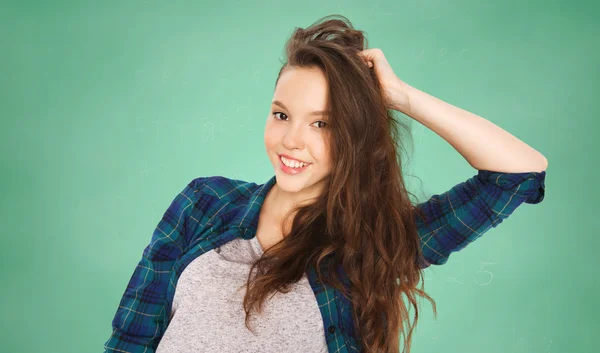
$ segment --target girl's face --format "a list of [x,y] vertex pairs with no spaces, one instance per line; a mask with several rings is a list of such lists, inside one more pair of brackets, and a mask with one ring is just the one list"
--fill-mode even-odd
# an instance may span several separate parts
[[[303,196],[314,197],[319,194],[326,178],[331,170],[331,162],[329,156],[329,152],[325,137],[328,132],[327,98],[328,90],[326,78],[319,68],[289,68],[282,73],[276,86],[270,112],[266,122],[264,137],[265,145],[268,156],[275,169],[276,179],[276,185],[283,191],[294,193],[302,191]],[[309,163],[304,167],[298,168],[285,166],[280,158],[282,154],[302,162]]]

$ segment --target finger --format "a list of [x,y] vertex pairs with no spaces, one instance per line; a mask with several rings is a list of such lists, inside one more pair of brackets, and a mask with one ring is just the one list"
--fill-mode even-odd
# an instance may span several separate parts
[[393,70],[387,61],[383,52],[380,48],[374,48],[368,49],[359,52],[360,56],[373,63],[377,72],[381,74],[382,77],[391,77],[396,74],[394,74]]
[[371,69],[373,66],[382,67],[386,66],[387,62],[382,52],[379,48],[374,48],[368,49],[359,52],[359,56],[364,60]]
[[359,52],[358,54],[362,61],[370,67],[373,67],[374,63],[373,62],[373,58],[369,57],[368,53],[363,52]]
[[369,49],[366,49],[358,53],[362,56],[362,57],[368,60],[373,61],[380,59],[382,55],[381,56],[382,52],[379,48],[373,48]]

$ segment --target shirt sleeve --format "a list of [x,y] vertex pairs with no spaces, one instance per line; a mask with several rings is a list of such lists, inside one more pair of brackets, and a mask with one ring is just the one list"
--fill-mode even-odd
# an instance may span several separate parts
[[112,334],[104,345],[105,352],[154,353],[164,332],[165,308],[166,291],[172,266],[187,245],[188,241],[185,230],[188,217],[195,203],[195,193],[205,178],[197,178],[190,182],[173,200],[153,232],[150,243],[143,251],[142,258],[138,263],[127,285],[112,322]]
[[537,204],[544,200],[546,171],[538,172],[510,173],[479,170],[477,174],[466,181],[456,185],[446,192],[440,195],[434,195],[427,201],[416,206],[416,219],[423,258],[419,257],[419,266],[425,268],[432,264],[439,265],[446,263],[450,254],[464,248],[492,228],[497,226],[506,218],[522,203]]

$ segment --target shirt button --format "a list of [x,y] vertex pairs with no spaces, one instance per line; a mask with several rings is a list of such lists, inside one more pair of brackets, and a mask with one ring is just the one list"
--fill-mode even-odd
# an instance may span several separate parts
[[336,329],[335,330],[335,326],[331,325],[328,329],[329,333],[334,333]]

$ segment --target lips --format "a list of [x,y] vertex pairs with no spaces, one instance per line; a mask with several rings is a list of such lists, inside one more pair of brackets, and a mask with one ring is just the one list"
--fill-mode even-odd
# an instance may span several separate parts
[[279,161],[279,165],[282,171],[287,174],[294,175],[301,173],[311,166],[311,164],[307,164],[303,167],[297,168],[289,167],[284,164],[280,156]]
[[280,157],[283,157],[289,160],[296,161],[307,164],[311,164],[311,163],[300,160],[297,159],[288,155],[284,154],[279,154]]

